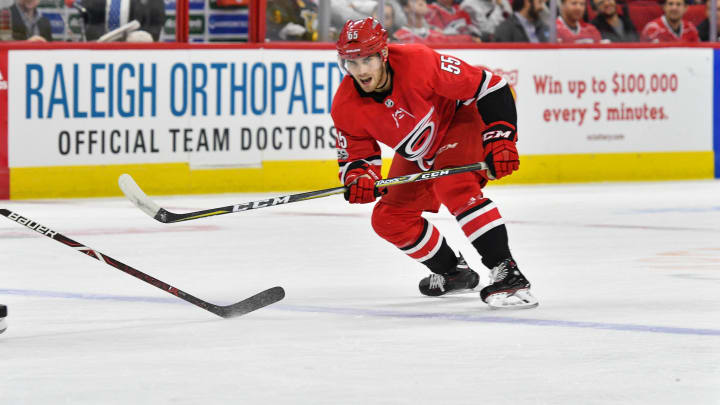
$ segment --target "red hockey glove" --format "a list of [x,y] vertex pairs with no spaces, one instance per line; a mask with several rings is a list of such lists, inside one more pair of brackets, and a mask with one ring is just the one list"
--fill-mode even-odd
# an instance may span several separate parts
[[358,171],[353,173],[348,174],[345,179],[347,189],[344,194],[345,199],[352,204],[359,203],[361,204],[374,202],[376,198],[388,192],[386,188],[378,189],[374,186],[375,180],[368,172],[362,171]]
[[510,174],[519,168],[519,157],[515,142],[505,139],[497,139],[484,145],[484,161],[489,165],[491,174],[497,179],[499,179]]

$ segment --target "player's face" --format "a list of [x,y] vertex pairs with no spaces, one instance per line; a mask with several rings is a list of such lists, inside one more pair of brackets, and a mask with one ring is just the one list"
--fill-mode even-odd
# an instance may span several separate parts
[[565,0],[562,6],[562,10],[561,10],[563,18],[569,23],[575,23],[581,20],[585,10],[585,0]]
[[667,0],[663,7],[666,18],[669,22],[675,23],[681,20],[686,10],[685,4],[683,0]]
[[385,74],[386,74],[384,64],[379,54],[368,56],[368,57],[345,60],[345,68],[352,76],[365,92],[374,92],[379,86],[383,84],[386,79]]

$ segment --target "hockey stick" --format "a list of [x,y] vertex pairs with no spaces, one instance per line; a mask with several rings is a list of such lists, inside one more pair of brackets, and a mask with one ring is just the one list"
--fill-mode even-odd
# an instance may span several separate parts
[[[128,199],[141,210],[158,221],[164,223],[172,223],[231,213],[263,208],[345,193],[346,189],[344,186],[333,188],[288,195],[227,206],[185,213],[173,213],[159,206],[147,196],[130,175],[124,174],[118,178],[119,186]],[[474,164],[406,175],[393,178],[382,179],[375,182],[375,187],[385,187],[427,180],[470,171],[487,170],[490,177],[487,163],[479,162]]]
[[224,318],[231,318],[243,315],[284,299],[285,293],[282,287],[274,287],[231,305],[220,306],[204,301],[121,262],[71,239],[37,222],[6,209],[0,209],[0,214],[30,229],[70,247],[156,287],[176,296],[181,299]]

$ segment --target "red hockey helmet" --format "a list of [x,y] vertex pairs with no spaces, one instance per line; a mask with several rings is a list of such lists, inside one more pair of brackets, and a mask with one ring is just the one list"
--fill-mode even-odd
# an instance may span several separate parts
[[[379,53],[387,46],[388,34],[380,22],[371,17],[359,20],[348,20],[341,31],[336,46],[338,52],[338,56],[343,59],[352,59],[361,57],[365,57]],[[382,55],[385,61],[386,55]]]

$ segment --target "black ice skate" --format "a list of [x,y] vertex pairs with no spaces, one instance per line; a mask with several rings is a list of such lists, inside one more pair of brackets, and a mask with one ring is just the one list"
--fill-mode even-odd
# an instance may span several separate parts
[[455,269],[449,273],[441,274],[432,273],[429,277],[425,277],[420,281],[419,286],[420,291],[423,295],[430,296],[441,296],[451,294],[456,294],[467,293],[477,291],[479,284],[479,276],[475,271],[471,270],[461,255]]
[[519,270],[513,259],[506,259],[490,270],[490,278],[491,284],[483,288],[480,292],[481,299],[494,309],[524,309],[533,308],[539,305],[538,301],[530,292],[530,283]]

